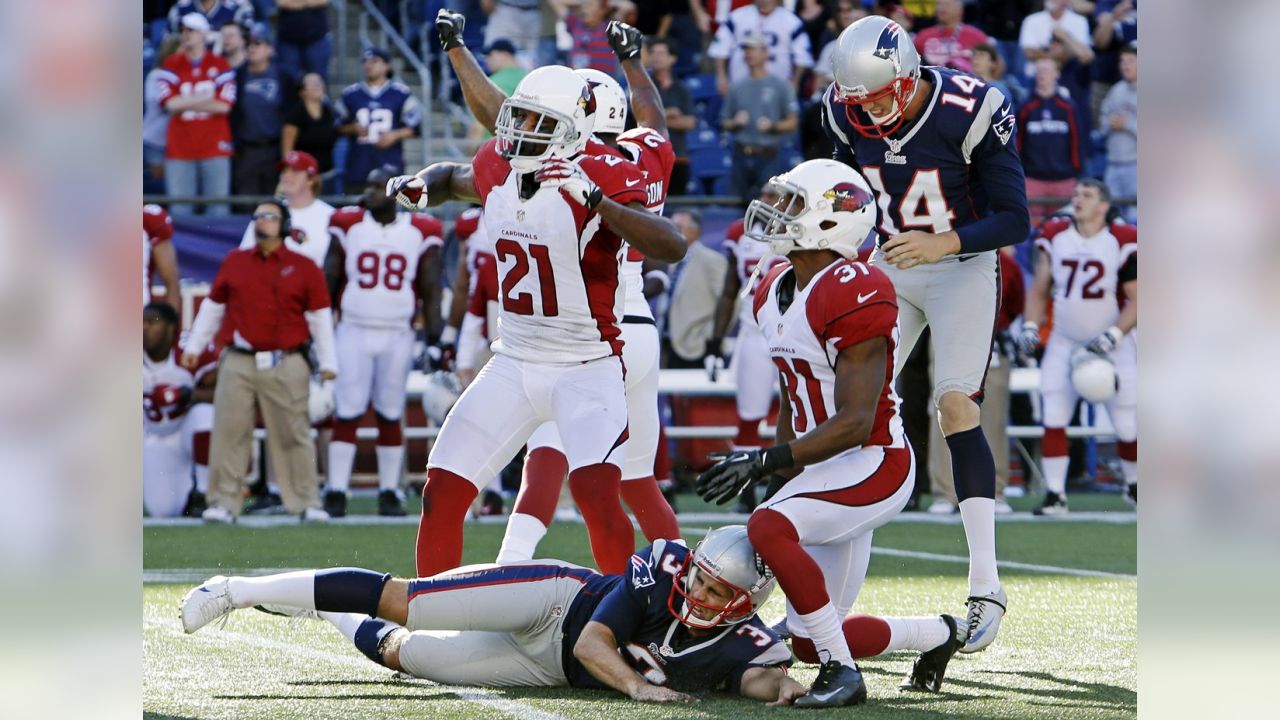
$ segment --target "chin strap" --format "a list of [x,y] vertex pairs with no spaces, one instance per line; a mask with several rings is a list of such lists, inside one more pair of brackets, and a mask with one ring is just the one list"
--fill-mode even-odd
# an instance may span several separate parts
[[745,299],[751,295],[755,282],[761,273],[761,268],[766,266],[767,262],[774,254],[771,250],[767,250],[761,257],[753,269],[752,273],[744,284],[738,296],[740,300]]

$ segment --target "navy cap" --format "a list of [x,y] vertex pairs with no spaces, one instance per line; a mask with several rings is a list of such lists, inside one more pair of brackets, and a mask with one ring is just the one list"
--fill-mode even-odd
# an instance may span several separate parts
[[489,46],[484,49],[484,54],[488,54],[494,52],[504,52],[512,55],[516,55],[516,48],[513,42],[505,38],[501,38],[493,41]]
[[389,64],[391,61],[391,56],[386,50],[376,47],[371,47],[364,50],[362,54],[362,60],[365,60],[374,57],[378,58]]
[[261,41],[272,45],[274,42],[270,27],[265,23],[260,22],[252,25],[250,29],[249,36],[249,41]]

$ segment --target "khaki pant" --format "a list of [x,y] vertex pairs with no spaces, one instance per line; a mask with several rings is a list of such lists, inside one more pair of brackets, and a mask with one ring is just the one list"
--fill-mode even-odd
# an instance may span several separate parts
[[[1001,357],[989,368],[986,376],[984,398],[981,408],[981,426],[992,451],[996,472],[996,498],[1003,498],[1009,475],[1009,446],[1007,432],[1010,397],[1009,388],[1010,368],[1007,360]],[[932,497],[947,499],[953,504],[957,503],[953,474],[949,450],[936,419],[931,425],[931,436],[929,444],[929,470]]]
[[320,506],[317,489],[315,450],[311,437],[308,410],[310,369],[304,357],[297,353],[287,354],[274,369],[257,370],[254,356],[227,350],[220,358],[214,401],[215,410],[210,452],[209,506],[223,507],[238,517],[243,507],[243,484],[252,449],[255,399],[266,428],[267,451],[286,511],[299,515],[307,508]]

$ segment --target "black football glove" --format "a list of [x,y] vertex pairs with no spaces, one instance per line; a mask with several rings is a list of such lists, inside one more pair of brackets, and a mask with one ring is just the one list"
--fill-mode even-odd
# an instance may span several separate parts
[[608,23],[606,31],[609,43],[619,60],[623,61],[635,58],[639,55],[641,48],[642,34],[638,29],[624,22],[613,20]]
[[435,23],[436,28],[440,38],[442,49],[446,52],[454,48],[465,47],[462,37],[465,26],[465,17],[461,14],[442,8],[438,13]]
[[792,453],[789,445],[781,445],[761,450],[740,450],[723,453],[714,453],[708,456],[718,462],[696,479],[695,488],[700,497],[721,506],[735,498],[751,484],[770,474],[793,465]]
[[453,370],[456,358],[456,347],[454,343],[441,341],[428,347],[426,351],[426,357],[429,361],[432,369],[449,371]]

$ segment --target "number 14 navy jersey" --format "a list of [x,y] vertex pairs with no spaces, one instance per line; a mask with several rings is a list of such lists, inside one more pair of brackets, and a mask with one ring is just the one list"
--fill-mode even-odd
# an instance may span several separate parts
[[920,80],[931,83],[930,94],[920,115],[887,138],[870,138],[859,134],[846,114],[855,108],[834,102],[835,83],[823,94],[822,126],[835,144],[834,158],[859,169],[876,193],[881,240],[912,229],[941,234],[955,229],[961,239],[961,254],[993,249],[1025,240],[1029,232],[1024,173],[1015,147],[1016,117],[1010,102],[1000,90],[972,76],[945,68],[923,67]]

